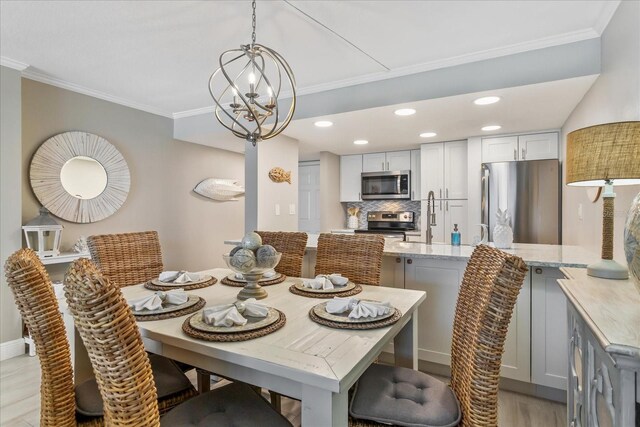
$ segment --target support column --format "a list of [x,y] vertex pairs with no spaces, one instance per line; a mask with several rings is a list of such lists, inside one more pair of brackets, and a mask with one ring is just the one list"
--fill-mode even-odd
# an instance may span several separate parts
[[245,226],[245,233],[259,229],[258,228],[258,154],[259,144],[254,147],[251,142],[245,141]]

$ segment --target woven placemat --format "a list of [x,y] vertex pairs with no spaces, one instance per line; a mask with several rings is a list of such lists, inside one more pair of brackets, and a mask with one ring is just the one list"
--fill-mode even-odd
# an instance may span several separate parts
[[[231,333],[214,333],[201,331],[196,329],[191,326],[189,321],[192,316],[188,317],[184,322],[182,326],[183,332],[191,337],[208,341],[221,342],[234,342],[250,340],[270,334],[278,330],[284,326],[286,322],[286,317],[284,313],[278,310],[280,317],[276,322],[263,328],[245,332]],[[194,315],[201,315],[200,312]]]
[[313,308],[309,312],[309,316],[311,320],[319,324],[333,328],[340,329],[346,329],[361,330],[382,328],[396,323],[402,316],[402,312],[396,308],[394,314],[390,317],[379,321],[362,323],[348,323],[329,321],[318,316],[314,313]]
[[316,298],[327,299],[335,297],[346,297],[355,295],[361,292],[362,288],[359,284],[355,284],[354,288],[347,291],[340,292],[327,294],[310,292],[306,292],[299,289],[294,285],[289,287],[289,291],[294,294],[306,297],[312,298]]
[[151,290],[160,291],[170,290],[175,289],[192,290],[199,289],[211,286],[217,283],[217,279],[215,277],[211,277],[211,279],[207,281],[200,283],[194,284],[188,285],[190,284],[179,284],[168,286],[164,286],[156,285],[150,282],[145,282],[144,287]]
[[201,309],[206,305],[206,300],[200,297],[197,303],[189,307],[183,308],[185,309],[165,313],[150,315],[134,315],[137,321],[149,321],[160,320],[179,317],[188,314],[192,313]]
[[[278,284],[284,282],[288,277],[283,274],[279,277],[271,280],[267,280],[258,282],[259,286],[268,286]],[[228,278],[228,276],[221,280],[222,284],[235,287],[244,287],[248,282],[242,281],[235,281]]]

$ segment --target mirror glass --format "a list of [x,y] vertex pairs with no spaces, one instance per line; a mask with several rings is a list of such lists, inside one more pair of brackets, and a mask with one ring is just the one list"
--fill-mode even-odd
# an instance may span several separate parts
[[67,161],[63,166],[60,172],[60,178],[64,190],[72,196],[79,199],[92,199],[100,195],[105,189],[107,185],[107,173],[101,163],[94,159],[84,156],[76,156]]

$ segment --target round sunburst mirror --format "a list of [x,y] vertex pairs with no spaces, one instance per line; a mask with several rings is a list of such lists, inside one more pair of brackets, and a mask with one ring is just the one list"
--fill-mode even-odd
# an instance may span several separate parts
[[126,199],[130,188],[130,175],[128,165],[119,151],[105,139],[97,135],[84,132],[66,132],[51,137],[40,146],[32,158],[30,169],[30,180],[32,188],[40,203],[54,215],[68,221],[78,223],[90,223],[102,220],[115,213],[122,205]]

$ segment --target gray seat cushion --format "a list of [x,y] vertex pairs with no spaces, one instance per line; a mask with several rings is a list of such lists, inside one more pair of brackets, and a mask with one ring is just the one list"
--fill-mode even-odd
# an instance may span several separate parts
[[456,426],[462,418],[458,401],[452,390],[444,383],[424,373],[406,368],[373,364],[363,374],[358,381],[350,406],[350,415],[355,418],[402,426],[421,427],[439,427]]
[[181,404],[170,411],[161,419],[161,426],[174,427],[186,426],[247,427],[270,427],[291,426],[287,419],[273,409],[270,404],[255,392],[251,387],[241,383],[234,383],[218,388],[193,398]]
[[[159,399],[161,399],[187,390],[193,386],[175,362],[165,357],[149,353],[149,357],[151,365]],[[75,386],[76,409],[78,413],[88,416],[103,416],[103,403],[95,378],[93,378]]]

